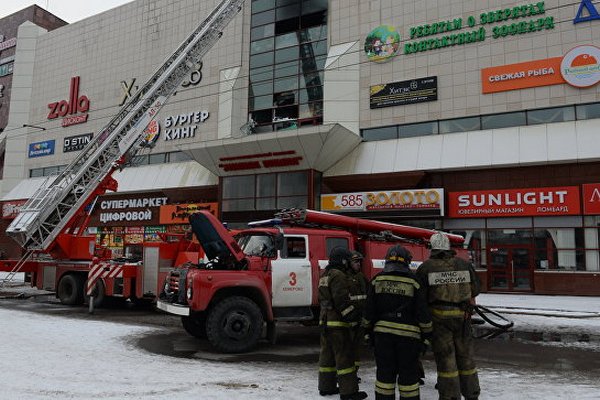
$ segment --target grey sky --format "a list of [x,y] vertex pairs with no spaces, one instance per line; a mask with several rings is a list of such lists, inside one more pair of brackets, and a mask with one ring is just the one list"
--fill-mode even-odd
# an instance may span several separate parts
[[70,23],[72,23],[91,16],[113,8],[132,1],[133,0],[42,0],[38,1],[24,0],[0,0],[0,18],[4,17],[31,5],[36,4],[54,14],[58,17]]

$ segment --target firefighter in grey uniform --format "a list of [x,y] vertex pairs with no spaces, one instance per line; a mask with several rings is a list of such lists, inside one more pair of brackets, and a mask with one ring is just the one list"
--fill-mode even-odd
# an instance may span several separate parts
[[431,254],[429,259],[419,266],[417,275],[427,288],[427,298],[433,321],[432,347],[437,365],[437,387],[440,400],[460,400],[461,394],[468,400],[478,400],[480,389],[476,366],[473,358],[474,354],[471,323],[472,299],[479,294],[479,281],[471,264],[455,256],[455,252],[451,250],[449,238],[442,233],[436,232],[430,237]]
[[374,337],[375,357],[377,369],[375,387],[376,399],[395,400],[396,386],[397,382],[400,399],[418,400],[420,396],[419,379],[419,357],[423,349],[424,342],[428,341],[431,330],[431,318],[428,311],[424,289],[410,268],[411,256],[410,252],[400,245],[394,245],[387,250],[384,269],[372,279],[368,287],[365,320]]
[[321,347],[319,361],[319,372],[318,387],[320,395],[325,396],[339,393],[342,400],[360,400],[366,398],[367,394],[359,390],[355,364],[355,354],[352,337],[352,329],[359,324],[362,316],[361,311],[353,303],[350,297],[351,286],[350,267],[352,252],[339,246],[331,250],[328,264],[319,282],[320,325],[322,329],[320,340]]
[[[351,284],[350,289],[350,298],[352,303],[359,311],[361,318],[364,313],[366,300],[367,280],[362,272],[362,265],[363,255],[357,251],[352,251],[351,264],[351,268],[349,274]],[[365,330],[362,324],[358,324],[351,328],[352,337],[355,354],[355,366],[358,373],[360,365],[360,353],[363,346]]]

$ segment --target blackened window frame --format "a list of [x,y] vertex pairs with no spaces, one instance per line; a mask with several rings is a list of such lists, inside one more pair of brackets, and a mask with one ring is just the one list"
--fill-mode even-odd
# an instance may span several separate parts
[[[260,52],[258,48],[251,52],[249,64],[249,86],[262,85],[272,85],[271,94],[260,93],[255,96],[250,88],[248,95],[248,113],[257,124],[256,133],[275,131],[281,129],[287,129],[309,124],[318,125],[323,124],[323,90],[324,66],[327,54],[328,44],[327,26],[328,2],[320,1],[283,0],[267,1],[253,1],[251,27],[252,31],[250,49],[255,42],[269,43],[269,38],[273,38],[273,48]],[[299,9],[298,16],[281,20],[270,21],[268,17],[272,11],[277,15],[278,10],[286,7],[294,7]],[[277,77],[277,68],[282,64],[291,64],[295,62],[297,66],[295,82],[291,83],[290,77],[295,76],[286,74]],[[297,40],[283,40],[278,47],[278,39],[290,33],[295,33]],[[276,90],[278,83],[287,83]],[[303,7],[312,12],[304,13]],[[253,8],[257,5],[257,13]],[[267,60],[273,60],[270,65]],[[281,80],[285,75],[287,79]]]

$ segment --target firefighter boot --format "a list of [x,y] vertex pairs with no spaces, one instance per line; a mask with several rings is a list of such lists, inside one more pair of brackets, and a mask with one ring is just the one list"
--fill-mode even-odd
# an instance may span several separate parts
[[341,395],[341,400],[362,400],[368,397],[367,393],[363,391],[360,391],[353,394],[347,395]]
[[335,389],[330,391],[320,390],[319,393],[322,396],[328,396],[332,395],[339,394],[339,388],[335,388]]

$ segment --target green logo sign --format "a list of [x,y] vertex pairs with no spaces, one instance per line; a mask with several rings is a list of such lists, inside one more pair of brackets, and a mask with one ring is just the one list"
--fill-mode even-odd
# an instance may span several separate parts
[[370,32],[365,41],[364,49],[366,54],[370,61],[383,62],[395,56],[399,50],[400,44],[400,35],[393,26],[386,25],[382,25]]
[[[403,48],[406,55],[450,47],[459,46],[485,41],[488,37],[496,39],[554,29],[555,25],[554,16],[545,17],[546,9],[544,0],[539,2],[482,12],[478,15],[471,15],[452,19],[438,21],[410,27]],[[386,61],[400,52],[400,35],[393,26],[383,25],[373,30],[367,37],[365,41],[365,51],[369,60],[379,62]],[[582,21],[581,17],[582,9],[586,9],[595,20],[598,14],[591,4],[591,0],[586,0],[582,2],[576,23]],[[491,29],[491,35],[488,35],[487,28]]]

